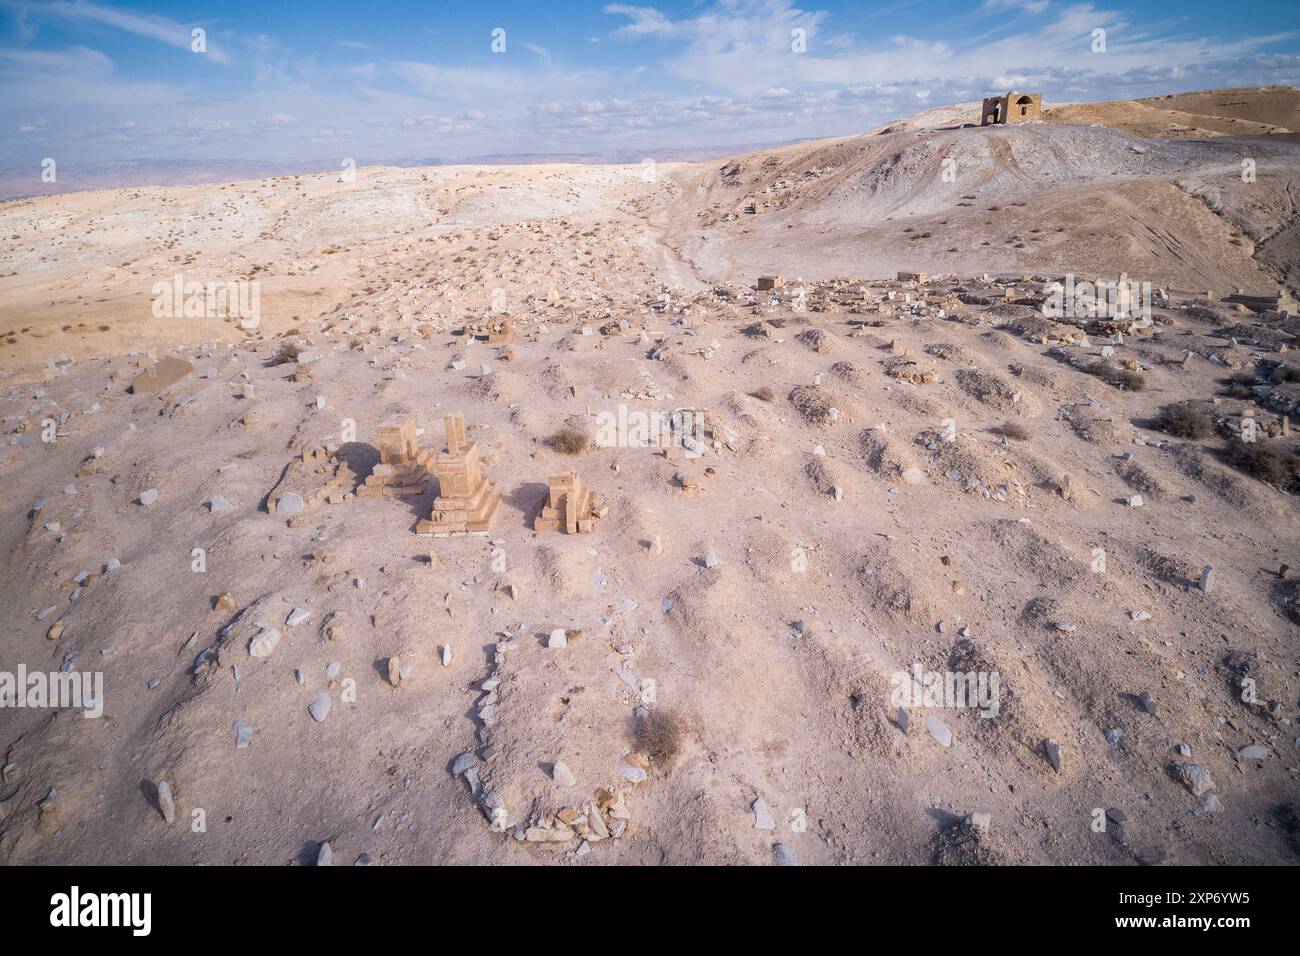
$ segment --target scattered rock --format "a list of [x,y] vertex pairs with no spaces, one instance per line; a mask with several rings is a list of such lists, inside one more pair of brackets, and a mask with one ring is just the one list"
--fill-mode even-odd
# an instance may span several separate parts
[[1050,764],[1057,773],[1061,773],[1063,753],[1061,745],[1056,741],[1052,739],[1048,739],[1044,743],[1045,752]]
[[329,693],[325,692],[320,692],[309,706],[309,712],[313,719],[320,723],[328,717],[332,707],[333,699]]
[[165,779],[157,784],[157,796],[160,811],[166,823],[170,824],[174,822],[176,808],[170,785]]
[[1218,796],[1212,793],[1206,793],[1201,796],[1198,801],[1198,806],[1201,811],[1211,813],[1218,813],[1223,810],[1223,806]]
[[460,755],[454,760],[451,769],[452,776],[460,776],[471,770],[477,769],[478,760],[473,754],[465,753]]
[[277,628],[263,627],[261,631],[250,640],[249,655],[256,658],[266,658],[274,651],[281,639],[281,633]]
[[946,748],[950,746],[952,741],[952,735],[951,731],[945,723],[932,715],[928,715],[925,719],[924,724],[927,731],[940,745]]
[[773,855],[777,866],[798,866],[800,865],[793,851],[785,843],[777,843],[773,845]]
[[1208,594],[1212,592],[1215,584],[1215,569],[1210,565],[1205,565],[1202,571],[1199,582],[1199,589],[1204,593]]
[[1208,771],[1197,764],[1181,763],[1173,766],[1174,777],[1187,788],[1189,792],[1196,796],[1208,793],[1217,789],[1216,785]]

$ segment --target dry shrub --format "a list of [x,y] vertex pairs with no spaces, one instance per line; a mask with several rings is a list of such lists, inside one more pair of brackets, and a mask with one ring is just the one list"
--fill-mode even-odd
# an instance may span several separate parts
[[654,766],[663,767],[670,765],[681,749],[684,733],[680,719],[670,710],[655,708],[646,711],[634,722],[633,733],[634,750],[646,757]]
[[1145,380],[1141,374],[1127,369],[1119,368],[1102,361],[1097,361],[1087,366],[1084,371],[1100,379],[1113,387],[1135,391],[1141,391],[1145,386]]
[[1252,372],[1237,372],[1223,381],[1227,386],[1226,391],[1229,396],[1244,399],[1250,398],[1253,394],[1252,388],[1257,382],[1257,376]]
[[1192,440],[1204,439],[1213,433],[1213,419],[1208,410],[1202,406],[1189,402],[1165,405],[1156,421],[1157,428],[1177,437]]
[[1235,442],[1230,446],[1228,455],[1230,463],[1240,470],[1266,483],[1277,486],[1281,486],[1290,480],[1297,467],[1297,460],[1295,455],[1283,450],[1258,442]]
[[586,451],[591,443],[587,435],[573,428],[564,427],[547,439],[547,444],[555,450],[567,455],[579,455]]
[[278,347],[272,356],[270,362],[271,367],[296,362],[302,351],[302,347],[295,343],[284,343]]
[[991,427],[988,431],[1014,441],[1026,441],[1030,439],[1031,433],[1026,427],[1018,423],[1012,422],[1005,422],[1000,425]]

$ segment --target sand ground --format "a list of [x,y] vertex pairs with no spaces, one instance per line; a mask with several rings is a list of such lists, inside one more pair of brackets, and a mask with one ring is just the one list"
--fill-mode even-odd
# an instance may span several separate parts
[[[1190,139],[1060,122],[1001,129],[911,128],[754,154],[723,163],[637,167],[381,168],[225,185],[83,193],[1,204],[0,476],[4,479],[0,669],[102,671],[104,716],[38,708],[0,711],[0,861],[7,863],[290,863],[315,861],[327,841],[335,862],[410,863],[824,863],[1295,863],[1297,855],[1297,599],[1297,529],[1294,437],[1273,434],[1297,400],[1296,321],[1222,302],[1233,291],[1294,293],[1298,147],[1284,135]],[[414,534],[438,488],[411,499],[352,498],[289,518],[266,505],[305,442],[333,443],[364,478],[381,422],[410,415],[436,451],[446,414],[461,413],[504,502],[488,536],[432,539]],[[1041,316],[1033,295],[1062,274],[1132,277],[1167,291],[1150,327],[1114,341]],[[623,411],[701,410],[705,454],[683,462],[634,441],[566,456],[547,441],[566,426],[589,435]],[[250,331],[219,315],[156,318],[154,285],[174,278],[259,282],[261,325]],[[890,678],[920,668],[1000,675],[1000,712],[915,705],[900,728]],[[532,531],[550,477],[573,466],[610,507],[589,536]],[[1244,412],[1286,468],[1267,482],[1232,463]],[[175,355],[195,370],[157,395],[127,391],[140,368]],[[1209,430],[1192,438],[1160,428],[1162,406],[1201,401]],[[517,324],[514,341],[494,345],[461,330],[505,313]],[[270,657],[249,655],[258,620],[283,632]],[[1183,764],[1208,770],[1214,790],[1192,794]],[[168,781],[176,819],[164,820],[156,788]],[[788,279],[775,293],[751,288],[766,273]],[[388,680],[390,658],[412,666],[398,687]],[[307,709],[324,692],[334,703],[322,722]],[[988,832],[959,823],[969,813],[991,813]],[[933,273],[922,285],[894,278],[900,268]],[[929,716],[951,731],[948,747],[926,729]],[[649,741],[646,713],[671,726]]]

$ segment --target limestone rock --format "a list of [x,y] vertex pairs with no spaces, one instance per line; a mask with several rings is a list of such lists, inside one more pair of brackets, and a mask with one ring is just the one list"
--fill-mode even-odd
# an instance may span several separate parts
[[773,845],[773,853],[775,862],[777,866],[799,866],[800,864],[793,851],[785,843],[777,843]]
[[176,808],[170,785],[165,779],[157,784],[157,793],[159,808],[165,822],[169,824],[174,822]]
[[765,802],[761,797],[756,797],[750,806],[754,816],[754,822],[753,827],[757,829],[770,831],[776,829],[776,822]]
[[1061,773],[1062,767],[1063,753],[1061,745],[1056,741],[1052,739],[1048,739],[1044,743],[1045,752],[1049,762],[1053,768],[1057,773]]
[[932,715],[927,715],[924,722],[927,731],[940,745],[946,748],[950,746],[952,741],[952,733],[945,723]]
[[1174,776],[1181,783],[1196,797],[1218,789],[1216,785],[1208,771],[1199,765],[1185,763],[1174,765]]
[[250,641],[249,652],[250,656],[258,658],[268,657],[274,651],[281,639],[281,633],[277,628],[265,627]]
[[320,723],[328,717],[332,707],[333,699],[329,693],[325,692],[320,692],[309,706],[309,712],[313,719]]

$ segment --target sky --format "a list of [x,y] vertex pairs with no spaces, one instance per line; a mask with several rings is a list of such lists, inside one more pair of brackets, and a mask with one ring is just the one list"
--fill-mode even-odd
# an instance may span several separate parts
[[491,154],[592,153],[769,143],[858,132],[925,109],[1016,89],[1043,92],[1046,103],[1103,100],[1227,86],[1300,85],[1300,4],[1292,0],[1121,0],[1096,4],[1038,0],[893,0],[796,4],[793,0],[708,0],[647,4],[560,0],[441,2],[322,0],[301,4],[276,0],[113,4],[83,0],[0,0],[0,168],[21,168],[51,157],[70,163],[236,159],[286,163],[322,160],[461,159]]

